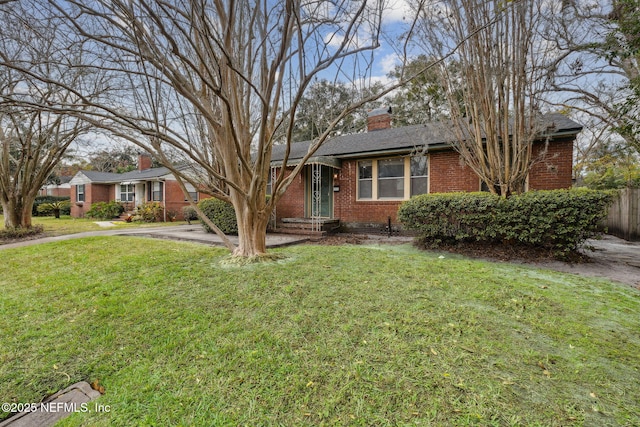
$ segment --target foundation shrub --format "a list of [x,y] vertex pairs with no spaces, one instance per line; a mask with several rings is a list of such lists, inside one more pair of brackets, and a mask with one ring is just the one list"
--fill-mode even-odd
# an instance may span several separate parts
[[[212,197],[201,200],[198,204],[198,206],[209,219],[226,234],[237,234],[238,229],[235,211],[231,204]],[[206,223],[202,222],[203,227],[207,232],[212,233],[213,231]]]
[[443,242],[447,243],[468,241],[497,242],[547,248],[558,258],[564,258],[577,249],[586,239],[599,236],[601,222],[606,216],[607,210],[613,199],[613,194],[609,192],[581,189],[566,190],[533,191],[504,199],[488,193],[457,193],[421,195],[403,203],[399,208],[398,217],[406,228],[417,231],[422,243],[433,246]]
[[114,218],[119,216],[124,210],[123,206],[120,202],[114,201],[109,202],[100,202],[92,203],[90,209],[86,212],[86,216],[90,218],[106,220],[110,220]]
[[133,220],[139,222],[145,222],[149,223],[156,222],[163,222],[164,209],[163,205],[157,202],[147,202],[143,204],[138,206],[137,205]]
[[495,215],[495,211],[500,202],[500,197],[487,193],[435,193],[417,196],[401,204],[398,213],[398,218],[406,228],[417,231],[423,239],[428,239],[433,243],[472,240],[489,240],[491,236],[491,231],[486,229],[486,224],[492,222]]

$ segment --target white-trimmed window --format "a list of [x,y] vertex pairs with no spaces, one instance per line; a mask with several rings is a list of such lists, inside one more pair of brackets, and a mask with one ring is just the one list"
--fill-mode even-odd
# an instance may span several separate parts
[[134,201],[134,185],[132,184],[120,184],[120,201],[125,202],[130,202]]
[[428,156],[415,156],[410,158],[410,169],[411,175],[410,194],[411,196],[428,193]]
[[404,199],[405,163],[405,158],[390,158],[392,159],[377,160],[377,175],[378,199]]
[[399,157],[384,159],[357,161],[358,174],[357,189],[358,200],[405,200],[414,195],[428,193],[428,156],[415,156],[413,157]]
[[149,201],[163,201],[163,182],[159,182],[158,181],[154,182],[151,182],[151,185],[149,185],[149,193],[148,195]]
[[85,184],[81,184],[76,186],[76,202],[84,202],[85,200]]
[[[194,202],[198,202],[198,193],[193,185],[189,184],[190,183],[185,183],[185,187],[189,195],[190,195]],[[186,197],[185,199],[184,202],[188,201]]]
[[370,161],[358,161],[358,199],[363,199],[365,200],[373,198],[373,161],[369,160]]
[[272,183],[274,176],[274,169],[270,169],[267,179],[266,190],[266,194],[267,196],[271,196],[272,194]]

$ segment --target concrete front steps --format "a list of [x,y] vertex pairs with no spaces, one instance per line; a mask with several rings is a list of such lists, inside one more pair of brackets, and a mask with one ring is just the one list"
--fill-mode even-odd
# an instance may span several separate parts
[[322,237],[338,231],[340,224],[339,219],[316,219],[320,226],[320,230],[314,230],[314,225],[315,225],[311,218],[282,218],[276,225],[275,233],[292,234]]
[[119,220],[124,221],[126,222],[129,217],[133,217],[135,215],[135,211],[125,211],[119,216]]

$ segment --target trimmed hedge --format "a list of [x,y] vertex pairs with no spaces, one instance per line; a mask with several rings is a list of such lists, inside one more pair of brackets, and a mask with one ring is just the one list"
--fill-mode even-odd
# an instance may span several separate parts
[[398,213],[398,218],[406,228],[418,232],[419,237],[424,243],[437,244],[443,242],[470,241],[501,242],[548,248],[558,257],[565,257],[577,248],[587,239],[598,235],[600,222],[606,217],[607,210],[613,199],[613,194],[609,192],[581,189],[568,190],[532,191],[505,199],[488,193],[461,193],[429,194],[417,196],[401,204]]
[[[43,204],[47,204],[59,202],[70,202],[70,197],[64,196],[36,196],[32,209],[32,216],[45,216],[52,215],[52,211],[47,213],[38,211],[38,207]],[[70,204],[60,210],[60,215],[70,215],[71,205]]]
[[[225,234],[237,234],[238,230],[237,222],[234,208],[231,204],[212,197],[203,199],[198,204],[198,206],[207,217]],[[209,233],[213,233],[213,230],[205,223],[201,221],[204,229]]]

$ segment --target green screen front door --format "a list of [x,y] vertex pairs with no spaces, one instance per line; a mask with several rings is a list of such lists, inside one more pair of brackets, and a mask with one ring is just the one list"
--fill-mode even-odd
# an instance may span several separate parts
[[316,217],[333,218],[333,170],[331,167],[318,165],[315,166],[311,165],[306,167],[306,217]]

